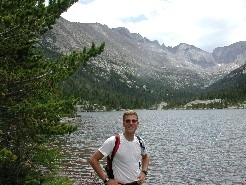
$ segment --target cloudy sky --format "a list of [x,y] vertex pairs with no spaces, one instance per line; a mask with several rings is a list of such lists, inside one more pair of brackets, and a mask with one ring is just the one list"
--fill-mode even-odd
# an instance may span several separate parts
[[95,23],[95,22],[107,25],[109,28],[124,27],[128,29],[132,33],[137,33],[151,40],[158,40],[160,44],[173,47],[181,43],[193,45],[206,51],[211,52],[217,47],[227,46],[239,41],[246,41],[246,0],[79,0],[79,2],[70,7],[68,11],[62,14],[62,17],[72,22],[91,23]]

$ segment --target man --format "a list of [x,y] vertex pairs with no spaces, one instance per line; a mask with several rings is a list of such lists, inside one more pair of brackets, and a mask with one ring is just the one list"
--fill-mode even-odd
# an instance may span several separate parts
[[[115,143],[116,137],[114,136],[108,138],[103,144],[90,158],[89,163],[93,168],[99,177],[103,180],[106,185],[134,185],[141,184],[145,181],[147,173],[149,162],[149,155],[145,149],[143,139],[140,146],[140,140],[136,137],[135,133],[137,129],[139,124],[138,119],[138,115],[134,110],[129,110],[124,113],[123,117],[123,121],[124,133],[119,135],[120,143],[118,149],[113,158],[112,165],[114,179],[108,177],[107,173],[103,171],[102,167],[101,167],[99,162],[102,158],[107,156],[111,156],[114,147],[116,142]],[[138,164],[141,160],[141,166]]]

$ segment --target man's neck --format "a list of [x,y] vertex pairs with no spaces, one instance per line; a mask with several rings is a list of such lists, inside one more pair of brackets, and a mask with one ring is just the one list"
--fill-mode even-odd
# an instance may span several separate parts
[[130,134],[124,133],[124,137],[129,141],[133,141],[134,139],[134,134]]

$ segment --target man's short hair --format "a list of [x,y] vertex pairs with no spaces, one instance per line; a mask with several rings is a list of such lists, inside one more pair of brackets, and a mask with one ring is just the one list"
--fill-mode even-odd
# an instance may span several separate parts
[[124,112],[123,117],[123,121],[124,121],[126,116],[129,115],[136,115],[138,119],[138,115],[136,111],[132,110],[128,110]]

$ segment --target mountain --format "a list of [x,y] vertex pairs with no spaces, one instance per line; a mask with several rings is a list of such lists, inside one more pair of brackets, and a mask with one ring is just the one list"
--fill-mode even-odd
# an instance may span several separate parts
[[63,90],[68,94],[73,94],[80,96],[82,91],[88,91],[93,88],[97,88],[97,92],[103,94],[115,94],[116,97],[128,97],[137,94],[139,99],[151,99],[151,102],[165,100],[179,96],[181,97],[189,94],[199,92],[224,77],[232,71],[245,64],[246,54],[246,42],[242,41],[228,46],[217,48],[211,53],[202,50],[192,45],[182,43],[174,47],[167,47],[163,44],[161,45],[156,41],[151,41],[137,33],[130,33],[128,29],[121,27],[112,29],[105,25],[98,23],[77,23],[69,22],[61,17],[54,26],[52,30],[45,35],[42,39],[41,46],[46,49],[47,57],[57,57],[61,54],[67,54],[74,50],[81,50],[85,47],[90,47],[92,43],[99,44],[105,41],[105,51],[98,57],[90,61],[85,68],[81,67],[73,77],[64,83]]
[[218,94],[220,94],[220,97],[224,99],[229,99],[234,101],[235,102],[244,102],[246,99],[246,64],[245,64],[240,67],[232,71],[223,78],[217,81],[208,87],[204,92],[208,93],[209,95],[213,94],[213,95],[218,97]]

